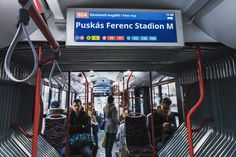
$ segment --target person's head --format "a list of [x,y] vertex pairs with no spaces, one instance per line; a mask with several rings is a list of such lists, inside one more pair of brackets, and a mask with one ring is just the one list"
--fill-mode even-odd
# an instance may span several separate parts
[[171,102],[170,98],[166,97],[162,99],[164,100],[161,101],[161,110],[165,113],[169,113],[170,111],[170,105],[172,104],[172,100]]
[[76,98],[73,102],[73,109],[76,113],[77,114],[81,111],[83,107],[82,108],[82,104],[81,100],[77,99]]
[[114,97],[111,95],[109,95],[108,98],[108,100],[107,100],[109,104],[112,104],[114,100]]
[[87,109],[89,110],[87,112],[89,116],[92,116],[93,115],[92,108],[90,105]]
[[59,102],[57,101],[52,101],[50,105],[50,108],[59,108],[60,106]]
[[123,112],[126,114],[128,114],[128,107],[125,107]]

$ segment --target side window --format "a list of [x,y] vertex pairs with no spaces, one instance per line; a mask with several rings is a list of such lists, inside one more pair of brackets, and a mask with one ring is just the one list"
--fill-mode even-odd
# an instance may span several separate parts
[[44,107],[44,112],[45,114],[48,108],[49,93],[49,87],[47,85],[43,85],[42,88],[42,96]]

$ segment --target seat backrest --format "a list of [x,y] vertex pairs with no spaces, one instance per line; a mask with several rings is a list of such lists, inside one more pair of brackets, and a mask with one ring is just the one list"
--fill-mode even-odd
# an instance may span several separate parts
[[150,144],[149,140],[148,131],[146,125],[146,116],[144,115],[127,115],[125,118],[125,128],[126,142],[128,147],[131,146],[143,146],[148,145]]

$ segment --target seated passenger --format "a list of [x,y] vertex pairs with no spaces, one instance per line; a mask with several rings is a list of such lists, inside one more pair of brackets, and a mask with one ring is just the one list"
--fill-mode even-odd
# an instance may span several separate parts
[[51,101],[50,107],[47,112],[46,115],[46,116],[58,114],[66,114],[66,111],[64,109],[60,108],[60,103],[57,101],[53,101],[52,103]]
[[124,121],[125,116],[128,115],[128,108],[126,106],[120,116],[120,124],[123,120]]
[[91,137],[91,120],[90,118],[84,111],[81,100],[77,99],[73,101],[73,109],[70,114],[70,139],[71,147],[70,145],[71,153],[73,154],[80,155],[83,157],[91,157],[92,155],[93,144],[94,144],[90,138]]
[[[173,113],[170,112],[170,106],[172,102],[171,101],[169,98],[165,97],[162,101],[160,105],[161,106],[158,106],[156,111],[154,111],[154,120],[155,138],[155,143],[157,147],[157,150],[160,150],[164,144],[168,141],[175,131],[176,129],[175,117],[174,117]],[[152,136],[151,127],[151,114],[148,115],[147,125],[149,129],[150,137]]]

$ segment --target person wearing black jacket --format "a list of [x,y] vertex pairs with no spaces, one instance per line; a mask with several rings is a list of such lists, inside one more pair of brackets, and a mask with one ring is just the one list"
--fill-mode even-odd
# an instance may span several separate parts
[[[81,100],[77,99],[75,100],[74,100],[72,108],[74,108],[73,109],[70,114],[70,136],[72,136],[76,134],[91,134],[91,118],[85,112],[82,106],[82,104]],[[79,148],[72,145],[70,148],[71,148],[71,153],[74,154],[78,154],[83,156],[84,157],[91,157],[92,155],[92,149],[90,145],[84,145],[80,147]]]
[[[162,101],[160,105],[156,108],[158,109],[154,111],[154,121],[155,139],[155,143],[158,151],[159,150],[160,150],[165,143],[169,140],[175,131],[176,129],[176,124],[174,115],[170,110],[171,101],[169,98],[165,97]],[[151,127],[151,114],[148,115],[147,126],[151,137],[152,130]]]

